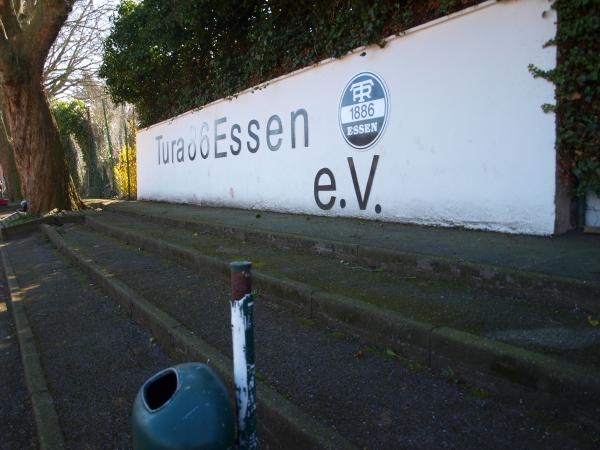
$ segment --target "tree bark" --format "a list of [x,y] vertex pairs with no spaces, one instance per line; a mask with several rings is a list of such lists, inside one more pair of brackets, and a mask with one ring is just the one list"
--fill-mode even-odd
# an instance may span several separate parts
[[55,208],[68,210],[79,209],[82,205],[68,171],[66,161],[59,134],[46,97],[41,84],[41,79],[22,79],[4,85],[3,113],[11,133],[16,166],[19,173],[23,193],[28,202],[29,211],[35,214],[45,213]]
[[3,120],[2,114],[0,111],[0,164],[2,167],[6,183],[6,194],[10,202],[18,201],[22,199],[19,176],[16,168],[13,151],[12,144]]
[[53,209],[77,209],[83,206],[69,174],[60,138],[42,83],[43,65],[49,50],[72,7],[74,0],[46,0],[21,4],[12,0],[0,0],[0,86],[3,96],[1,106],[6,126],[11,136],[16,166],[20,176],[21,188],[28,203],[29,211],[40,215]]

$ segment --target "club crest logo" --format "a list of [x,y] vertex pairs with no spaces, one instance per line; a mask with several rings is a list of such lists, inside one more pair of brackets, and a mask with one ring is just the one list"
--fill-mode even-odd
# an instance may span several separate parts
[[363,72],[354,76],[347,84],[342,94],[339,106],[338,118],[341,133],[348,144],[357,150],[365,150],[376,144],[383,134],[387,123],[389,112],[389,97],[387,88],[382,78],[371,72]]

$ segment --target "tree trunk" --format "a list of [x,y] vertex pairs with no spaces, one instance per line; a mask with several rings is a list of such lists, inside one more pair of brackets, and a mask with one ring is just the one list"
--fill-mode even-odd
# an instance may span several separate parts
[[58,131],[42,86],[42,78],[44,63],[50,49],[69,13],[75,0],[54,0],[32,1],[0,0],[0,88],[2,92],[1,107],[6,126],[12,139],[14,157],[21,182],[21,188],[32,213],[41,214],[56,208],[63,209],[77,209],[82,205],[69,175]]
[[3,119],[1,111],[0,114],[0,164],[2,167],[6,183],[6,194],[10,202],[20,201],[22,197],[20,186],[20,182],[15,163],[12,145],[6,128]]
[[15,161],[20,177],[22,191],[28,203],[29,211],[35,214],[41,214],[56,208],[63,210],[79,209],[82,205],[68,171],[65,157],[57,127],[51,112],[48,101],[42,87],[41,80],[37,77],[22,77],[4,85],[3,113],[12,138]]

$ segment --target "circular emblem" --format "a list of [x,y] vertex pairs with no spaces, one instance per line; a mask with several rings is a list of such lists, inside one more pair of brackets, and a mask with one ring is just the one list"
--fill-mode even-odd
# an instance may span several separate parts
[[389,113],[389,97],[387,88],[382,78],[371,72],[363,72],[356,75],[347,83],[341,97],[338,116],[341,133],[348,144],[356,149],[365,150],[374,145],[382,136],[386,126]]

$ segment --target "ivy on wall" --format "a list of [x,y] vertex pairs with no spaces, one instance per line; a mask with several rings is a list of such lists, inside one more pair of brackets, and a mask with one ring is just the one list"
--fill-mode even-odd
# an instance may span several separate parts
[[93,137],[87,133],[85,122],[85,104],[81,101],[74,100],[72,101],[56,101],[52,102],[51,108],[58,126],[70,173],[78,193],[82,194],[83,186],[81,175],[82,171],[79,166],[78,162],[77,151],[74,141],[78,144],[81,149],[90,146]]
[[[56,100],[50,105],[57,124],[66,156],[71,176],[79,193],[98,198],[104,195],[107,184],[107,180],[98,160],[98,153],[93,131],[85,103],[80,100]],[[85,169],[78,166],[77,153],[74,142],[78,145],[85,163]],[[81,174],[86,174],[87,178],[85,189]]]
[[556,113],[557,123],[557,150],[560,175],[569,183],[574,182],[576,195],[583,195],[590,190],[600,196],[600,0],[556,0],[551,6],[557,10],[558,18],[558,28],[556,38],[545,45],[557,45],[557,67],[547,72],[530,65],[530,69],[534,75],[542,77],[554,83],[556,87],[556,105],[542,105],[545,111]]
[[206,104],[214,100],[235,94],[247,88],[329,57],[340,57],[356,47],[373,43],[384,44],[383,38],[414,26],[483,1],[477,0],[205,0],[200,3],[194,0],[146,0],[142,1],[122,0],[112,32],[105,42],[104,61],[100,73],[105,79],[115,100],[135,104],[142,125],[147,125]]

